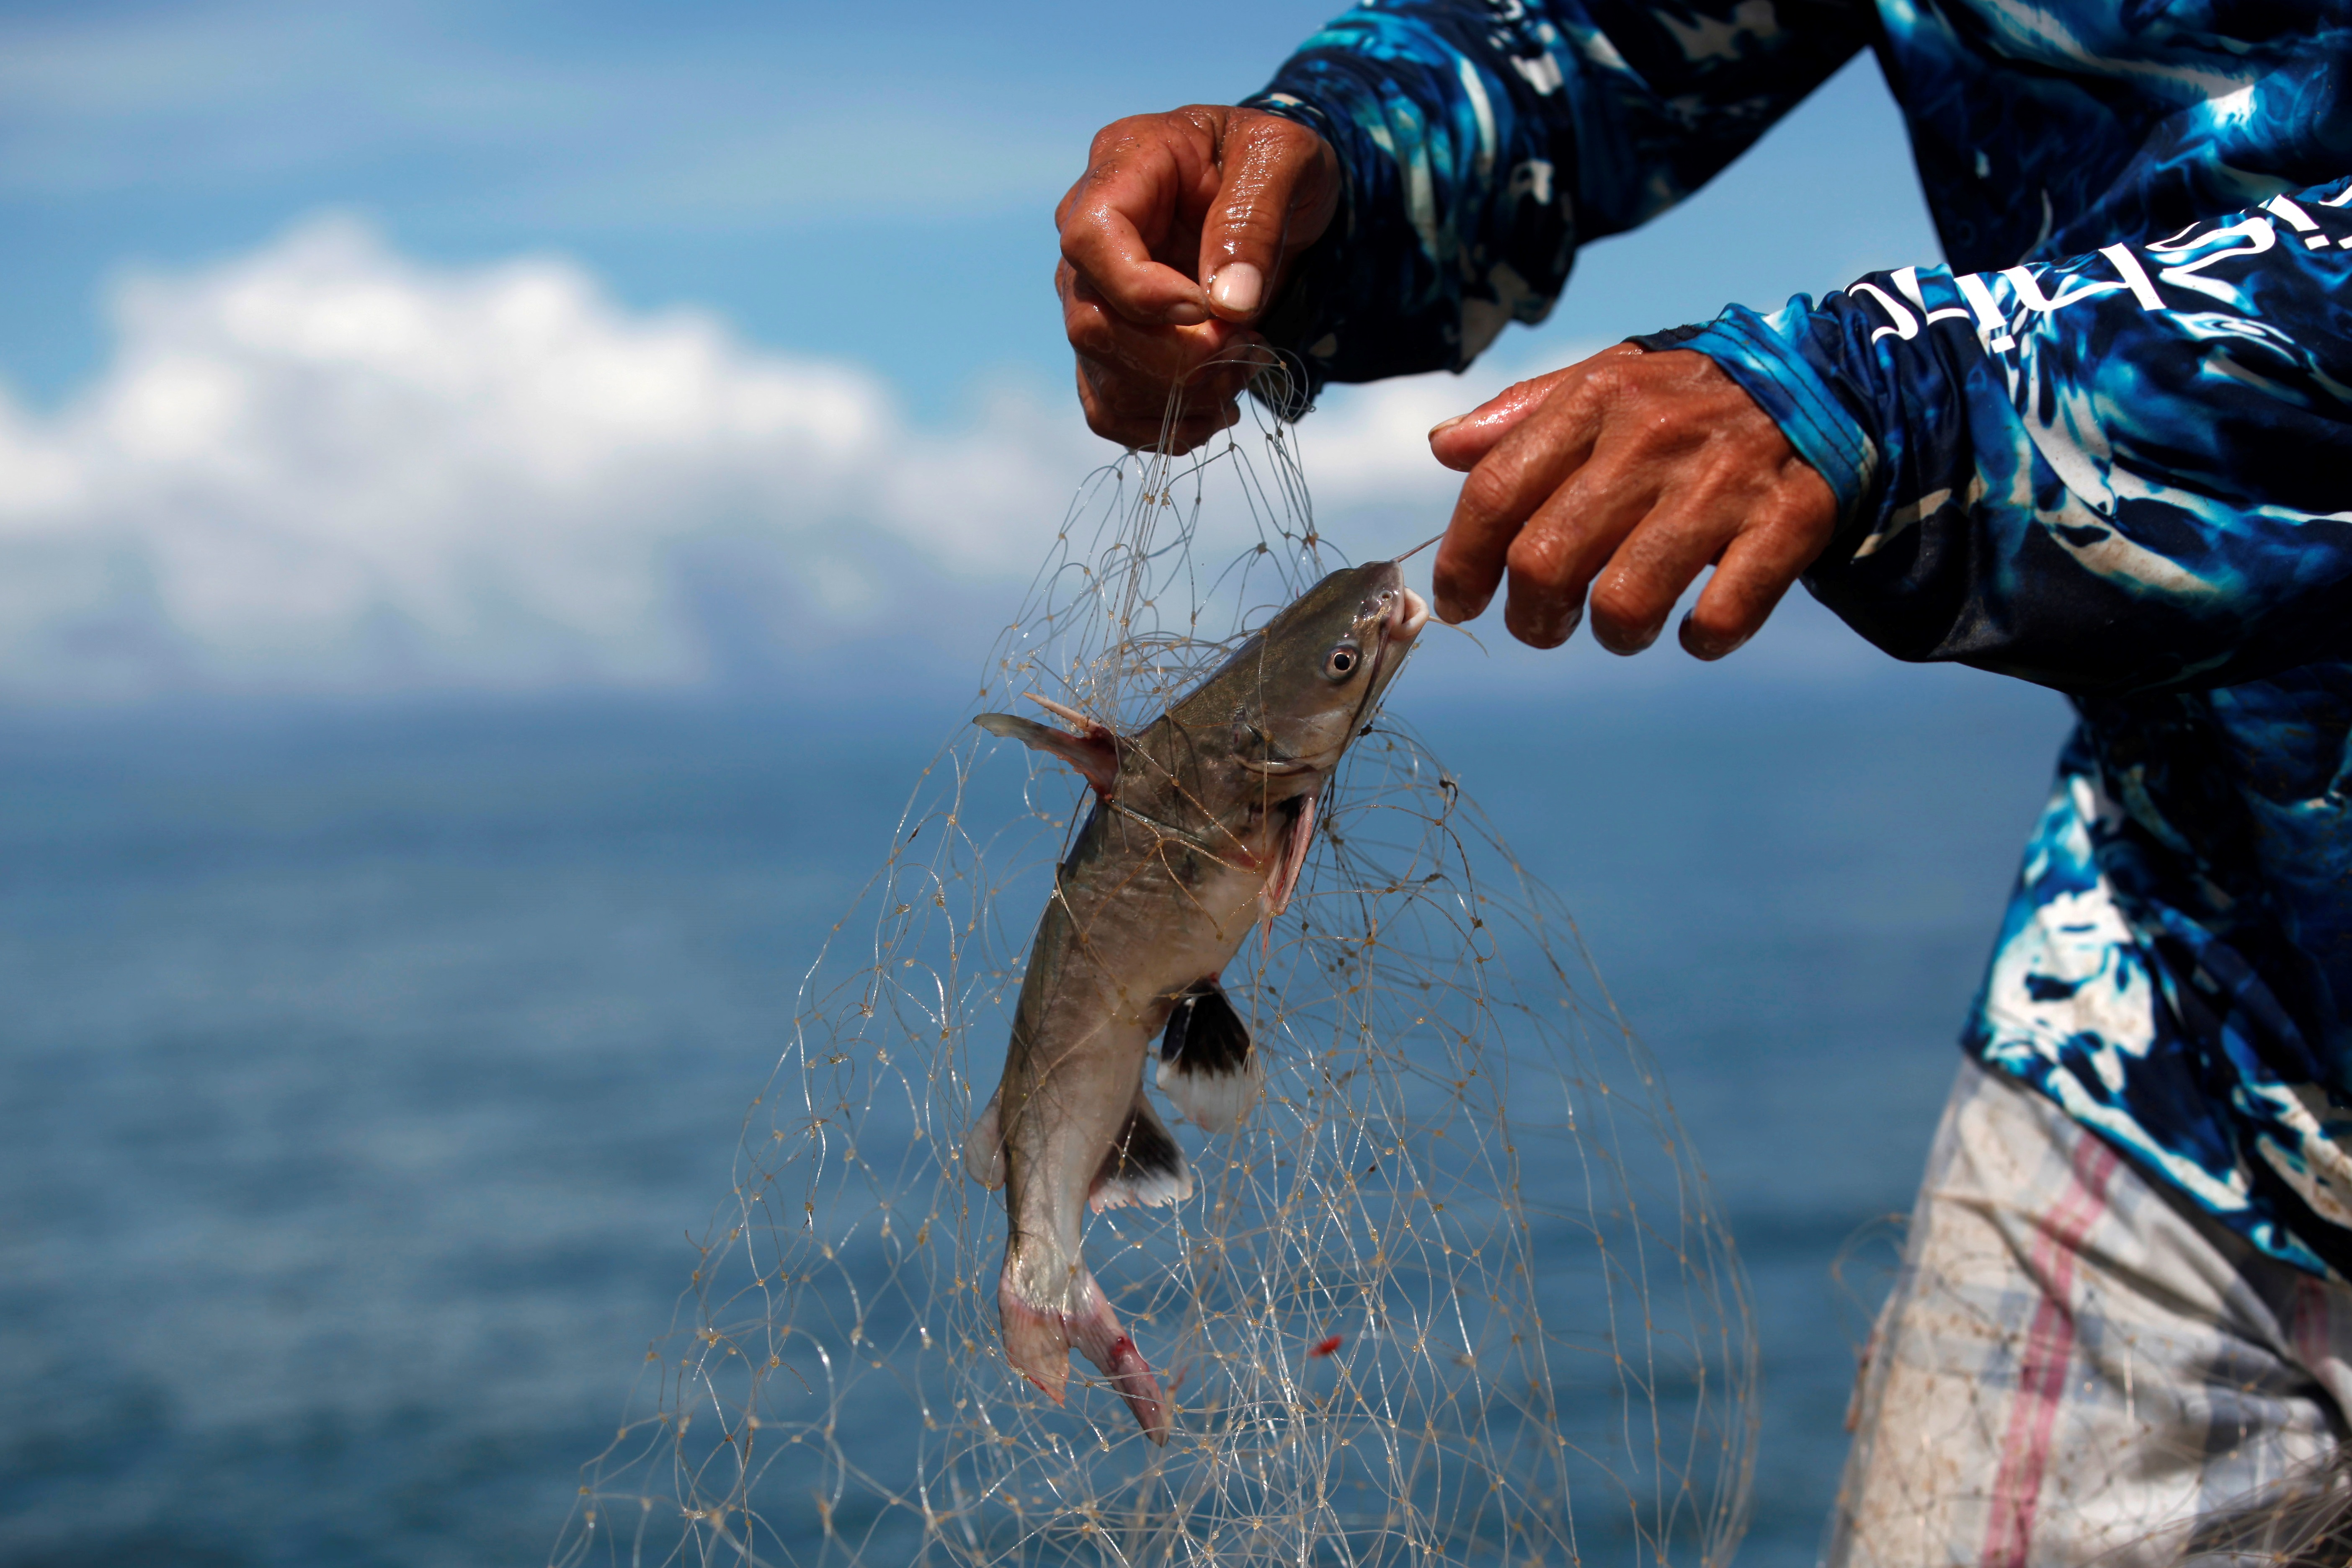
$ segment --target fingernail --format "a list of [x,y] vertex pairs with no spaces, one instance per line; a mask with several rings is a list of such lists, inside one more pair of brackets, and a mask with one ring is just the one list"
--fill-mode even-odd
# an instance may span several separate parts
[[1458,415],[1441,421],[1432,426],[1428,432],[1428,438],[1433,441],[1443,433],[1463,423],[1469,416]]
[[1220,270],[1213,277],[1208,291],[1211,299],[1220,309],[1240,315],[1249,315],[1258,309],[1264,289],[1264,275],[1254,264],[1234,261]]
[[1555,620],[1546,619],[1524,620],[1514,626],[1507,614],[1506,626],[1517,639],[1527,646],[1539,649],[1550,649],[1562,646],[1573,634],[1574,626],[1564,626]]
[[1491,595],[1466,600],[1456,598],[1439,593],[1435,596],[1436,613],[1440,619],[1449,624],[1457,624],[1479,617],[1491,604]]
[[1727,656],[1744,645],[1752,633],[1725,639],[1702,631],[1695,623],[1695,613],[1686,613],[1678,628],[1678,638],[1686,652],[1702,660],[1713,661]]
[[[1602,645],[1609,651],[1621,657],[1630,657],[1645,651],[1655,643],[1663,628],[1662,625],[1630,637],[1621,637],[1612,641],[1603,641]],[[1596,640],[1601,640],[1596,632]]]
[[1167,310],[1163,314],[1163,321],[1167,325],[1188,326],[1201,323],[1209,318],[1209,313],[1202,306],[1190,301],[1181,301]]

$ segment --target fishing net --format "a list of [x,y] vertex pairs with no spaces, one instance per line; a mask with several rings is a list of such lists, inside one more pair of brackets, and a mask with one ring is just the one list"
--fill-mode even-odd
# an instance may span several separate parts
[[[1060,1407],[1007,1364],[996,1323],[1005,1205],[964,1173],[960,1145],[997,1080],[1034,926],[1088,794],[1066,769],[965,724],[920,774],[879,869],[808,971],[782,1059],[746,1119],[732,1188],[709,1228],[670,1334],[649,1348],[631,1409],[585,1480],[554,1556],[558,1563],[1087,1564],[1725,1563],[1743,1530],[1753,1443],[1751,1329],[1740,1270],[1651,1059],[1612,1009],[1569,919],[1396,711],[1382,711],[1353,744],[1328,791],[1310,860],[1286,914],[1224,971],[1225,991],[1254,1028],[1266,1086],[1247,1123],[1228,1136],[1175,1124],[1197,1186],[1181,1205],[1109,1210],[1089,1220],[1085,1252],[1106,1294],[1171,1391],[1174,1432],[1161,1448],[1081,1359]],[[1317,531],[1278,385],[1236,430],[1192,456],[1131,453],[1082,488],[1023,605],[991,652],[972,712],[1031,712],[1031,691],[1126,731],[1149,722],[1267,617],[1346,558]],[[1412,707],[1410,669],[1389,690],[1390,710]]]

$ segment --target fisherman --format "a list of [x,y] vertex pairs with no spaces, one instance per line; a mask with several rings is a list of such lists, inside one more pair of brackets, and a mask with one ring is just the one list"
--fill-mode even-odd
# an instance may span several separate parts
[[1966,1059],[1928,1160],[1902,1279],[1874,1335],[1826,1559],[1836,1564],[2075,1564],[2329,1458],[2352,1415],[2352,0],[1381,0],[1319,31],[1244,106],[1195,106],[1108,126],[1061,209],[1060,289],[1088,423],[1123,444],[1158,441],[1171,387],[1187,392],[1175,444],[1194,447],[1234,419],[1250,354],[1279,350],[1303,370],[1303,389],[1470,363],[1508,321],[1543,319],[1582,243],[1636,226],[1696,189],[1866,45],[1902,103],[1948,266],[1919,258],[1824,294],[1644,336],[1517,386],[1430,432],[1436,459],[1466,476],[1433,572],[1439,615],[1475,618],[1507,581],[1504,624],[1525,643],[1558,647],[1583,620],[1612,652],[1645,649],[1702,568],[1715,568],[1677,637],[1700,659],[1722,658],[1754,634],[1794,581],[1896,658],[1959,661],[2063,690],[2079,712],[1964,1035]]

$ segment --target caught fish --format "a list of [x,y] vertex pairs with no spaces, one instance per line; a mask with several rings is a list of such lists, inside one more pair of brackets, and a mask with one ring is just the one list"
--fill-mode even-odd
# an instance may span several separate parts
[[1169,1435],[1168,1397],[1080,1257],[1084,1210],[1174,1203],[1191,1195],[1192,1179],[1180,1148],[1147,1097],[1141,1079],[1155,1037],[1161,1042],[1156,1080],[1187,1119],[1214,1133],[1240,1126],[1264,1081],[1248,1028],[1218,979],[1254,925],[1277,918],[1297,887],[1314,834],[1318,798],[1427,619],[1428,608],[1391,561],[1335,572],[1286,608],[1154,723],[1129,736],[1037,698],[1074,731],[1001,713],[980,716],[980,726],[1061,759],[1086,778],[1097,797],[1057,877],[1034,937],[1000,1087],[967,1137],[963,1160],[975,1180],[1005,1191],[1010,1236],[998,1300],[1008,1361],[1060,1404],[1074,1345],[1106,1375],[1154,1443]]

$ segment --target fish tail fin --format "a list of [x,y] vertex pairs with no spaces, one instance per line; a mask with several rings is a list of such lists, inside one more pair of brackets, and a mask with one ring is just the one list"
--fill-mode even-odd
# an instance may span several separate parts
[[1072,1292],[1074,1310],[1064,1310],[1030,1302],[1016,1285],[1014,1258],[1009,1256],[1000,1288],[1000,1310],[1004,1345],[1010,1363],[1058,1405],[1065,1403],[1069,1349],[1077,1348],[1107,1378],[1129,1408],[1143,1433],[1156,1445],[1165,1446],[1171,1425],[1168,1397],[1155,1373],[1119,1321],[1090,1273],[1081,1271]]
[[1068,1370],[1067,1355],[1073,1342],[1067,1327],[1067,1315],[1053,1309],[1031,1304],[1015,1282],[1017,1261],[1009,1255],[998,1290],[1003,1341],[1009,1363],[1058,1405],[1064,1404]]
[[1215,976],[1210,976],[1189,987],[1171,1010],[1163,1037],[1156,1080],[1188,1120],[1212,1132],[1227,1132],[1241,1126],[1263,1086],[1263,1073],[1248,1027],[1224,994]]

